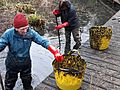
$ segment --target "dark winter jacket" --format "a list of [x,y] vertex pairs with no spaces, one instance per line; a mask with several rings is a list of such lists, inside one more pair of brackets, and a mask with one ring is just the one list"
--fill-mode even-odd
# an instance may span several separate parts
[[4,34],[0,37],[0,51],[2,51],[7,45],[9,49],[8,55],[10,55],[14,57],[22,62],[22,60],[27,59],[25,58],[30,58],[30,50],[31,42],[33,41],[38,44],[43,46],[44,48],[48,48],[49,44],[51,43],[45,39],[38,34],[37,32],[30,28],[29,27],[28,31],[25,36],[20,36],[16,30],[13,29],[15,28],[11,28],[11,29],[6,30]]
[[68,27],[72,29],[78,28],[80,25],[79,20],[77,16],[75,8],[71,3],[72,2],[65,0],[67,1],[63,1],[67,4],[68,9],[67,10],[63,10],[61,6],[60,8],[60,4],[59,7],[61,14],[60,13],[62,23],[67,22],[69,23],[69,26]]

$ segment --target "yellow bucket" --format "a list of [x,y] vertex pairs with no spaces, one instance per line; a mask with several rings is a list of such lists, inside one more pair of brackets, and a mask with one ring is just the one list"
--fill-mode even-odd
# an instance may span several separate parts
[[[54,72],[56,83],[59,88],[63,90],[75,90],[79,89],[81,85],[84,78],[85,68],[86,70],[86,64],[85,60],[80,58],[79,56],[79,58],[73,55],[69,56],[70,55],[66,56],[68,55],[64,56],[64,60],[64,61],[62,62],[58,63],[55,59],[52,64],[53,66]],[[75,58],[81,59],[76,63],[77,62],[71,62],[70,64],[70,59],[77,59]],[[79,67],[78,67],[79,69],[76,68],[75,64],[76,64],[79,63]],[[72,66],[74,69],[71,69]],[[65,61],[65,60],[69,60],[67,61]],[[69,66],[71,67],[68,67]]]
[[112,34],[112,28],[110,27],[97,26],[93,26],[95,27],[91,27],[89,30],[90,38],[90,47],[94,49],[100,50],[104,50],[108,48]]

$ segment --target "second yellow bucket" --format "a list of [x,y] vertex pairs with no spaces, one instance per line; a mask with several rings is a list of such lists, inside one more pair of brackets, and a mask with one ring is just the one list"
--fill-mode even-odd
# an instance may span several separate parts
[[89,30],[90,40],[90,47],[94,49],[100,50],[104,50],[108,48],[112,34],[112,27],[98,26],[93,26],[95,27],[91,27]]

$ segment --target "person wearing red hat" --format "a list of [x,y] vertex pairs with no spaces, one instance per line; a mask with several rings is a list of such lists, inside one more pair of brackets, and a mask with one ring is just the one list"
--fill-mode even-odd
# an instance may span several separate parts
[[47,40],[45,39],[41,36],[34,30],[29,27],[29,24],[27,19],[25,15],[26,14],[21,13],[17,13],[14,18],[13,27],[9,29],[8,29],[4,32],[0,38],[0,53],[7,45],[9,49],[5,63],[6,67],[5,84],[5,90],[13,90],[14,87],[18,77],[18,73],[20,73],[20,77],[22,81],[23,85],[23,88],[26,90],[33,90],[32,86],[31,85],[31,79],[32,81],[31,72],[31,63],[30,52],[30,48],[32,41],[42,46],[50,51],[54,56],[57,62],[61,62],[63,59],[63,57],[55,47],[51,45],[51,43]]

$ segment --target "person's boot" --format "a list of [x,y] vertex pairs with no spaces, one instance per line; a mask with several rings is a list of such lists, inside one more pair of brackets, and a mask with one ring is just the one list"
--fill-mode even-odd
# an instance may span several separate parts
[[13,90],[13,88],[11,88],[5,87],[5,90]]
[[32,77],[30,76],[25,76],[21,78],[22,80],[24,90],[33,90],[33,87],[31,85]]
[[81,45],[81,43],[76,43],[73,47],[73,49],[79,49]]
[[70,44],[66,44],[64,53],[66,56],[71,49],[70,48]]
[[5,90],[13,90],[14,87],[17,79],[17,77],[16,73],[15,73],[11,71],[9,71],[7,70],[5,77]]
[[24,87],[24,90],[33,90],[33,87],[31,86],[29,87]]
[[64,54],[64,55],[68,55],[68,54],[70,50],[71,49],[67,50],[69,49],[65,49]]

